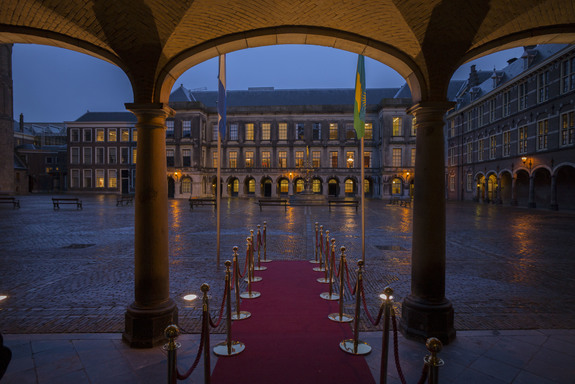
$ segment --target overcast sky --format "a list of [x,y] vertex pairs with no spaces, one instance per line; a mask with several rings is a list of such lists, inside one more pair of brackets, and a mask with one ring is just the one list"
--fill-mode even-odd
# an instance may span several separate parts
[[[132,101],[132,91],[128,79],[118,67],[90,56],[63,49],[46,46],[15,44],[13,53],[14,120],[18,120],[21,112],[26,122],[58,122],[75,120],[88,111],[125,111],[124,103]],[[227,54],[227,89],[237,90],[252,87],[273,87],[277,89],[300,88],[353,88],[358,55],[332,48],[303,45],[283,45],[247,49]],[[189,69],[177,80],[174,87],[182,85],[190,89],[200,89],[217,90],[217,57]],[[378,88],[399,87],[406,82],[397,72],[378,62],[366,57],[366,88]],[[502,69],[509,58],[521,56],[522,48],[500,52],[474,61],[479,70]],[[454,79],[467,79],[471,63],[467,63],[454,74]]]

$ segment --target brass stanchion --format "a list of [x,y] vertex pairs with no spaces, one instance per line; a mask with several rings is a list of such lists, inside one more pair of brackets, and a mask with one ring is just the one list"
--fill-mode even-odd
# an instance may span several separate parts
[[386,287],[383,294],[379,296],[383,299],[384,313],[383,312],[384,320],[383,326],[382,345],[382,352],[380,368],[380,384],[386,384],[387,382],[388,353],[389,349],[389,326],[392,307],[393,289],[389,287]]
[[209,305],[208,292],[210,288],[208,284],[204,283],[201,287],[201,291],[203,292],[203,310],[202,333],[202,337],[204,337],[204,383],[209,384],[211,381],[210,352],[210,343],[209,316],[210,318],[209,309]]
[[180,335],[180,331],[176,324],[172,324],[167,327],[164,332],[165,335],[168,340],[168,343],[164,345],[163,349],[167,351],[168,377],[168,384],[176,384],[177,380],[177,350],[181,347],[180,343],[175,340]]
[[257,224],[257,236],[256,240],[257,248],[257,266],[254,267],[254,270],[258,271],[262,271],[267,269],[267,267],[263,266],[261,266],[261,256],[260,258],[261,250],[261,243],[262,245],[261,236],[261,225]]
[[232,263],[228,260],[225,261],[226,270],[225,283],[228,294],[226,298],[226,310],[227,314],[226,319],[227,334],[226,341],[218,344],[213,348],[213,352],[218,356],[231,356],[236,355],[240,353],[245,349],[245,345],[239,341],[232,341],[232,335],[231,330],[232,320],[231,291],[231,274],[230,267]]
[[329,291],[324,293],[320,294],[320,297],[326,300],[338,300],[340,296],[333,292],[333,278],[335,266],[335,239],[331,238],[331,252],[329,260],[329,266],[330,264],[328,280],[329,278]]
[[339,313],[333,313],[328,316],[329,319],[336,322],[351,322],[354,318],[350,315],[343,313],[344,300],[345,284],[346,261],[345,252],[346,249],[343,245],[340,249],[341,253],[340,260],[340,265],[339,272],[340,276],[339,301]]
[[365,342],[359,340],[359,327],[361,303],[362,277],[364,261],[360,260],[358,262],[358,273],[356,285],[356,299],[354,321],[354,339],[346,339],[340,342],[340,348],[345,352],[355,355],[364,355],[371,352],[371,347]]
[[317,264],[319,263],[318,256],[318,245],[319,247],[318,240],[318,222],[315,222],[315,239],[314,256],[314,260],[312,260],[309,262],[313,264]]
[[[262,277],[256,276],[255,277],[254,271],[256,270],[255,268],[254,249],[255,247],[254,230],[250,230],[250,237],[249,257],[250,262],[249,266],[251,273],[252,274],[248,274],[248,278],[253,282],[257,282],[262,280]],[[246,283],[249,280],[245,279]]]
[[320,232],[319,236],[320,244],[318,250],[319,248],[319,254],[318,252],[319,260],[319,266],[312,269],[315,271],[322,272],[325,270],[323,266],[322,256],[323,250],[323,225],[320,225]]
[[271,260],[267,260],[267,223],[268,222],[264,221],[263,230],[263,242],[264,256],[262,261],[261,259],[261,262],[266,263],[271,262]]
[[438,384],[438,375],[439,367],[444,366],[444,361],[436,355],[442,350],[442,344],[440,340],[434,337],[427,339],[426,343],[426,347],[430,353],[430,355],[427,355],[424,359],[425,364],[429,367],[429,373],[428,384]]
[[330,242],[329,235],[330,231],[326,229],[325,234],[325,244],[324,265],[323,269],[324,275],[324,277],[320,278],[317,279],[318,282],[323,283],[329,283],[330,281],[328,277],[330,266]]
[[233,253],[234,275],[234,286],[236,305],[236,311],[232,315],[232,320],[241,320],[249,318],[251,315],[251,313],[247,311],[240,311],[240,291],[239,282],[240,278],[239,274],[238,255],[238,247],[234,245],[233,249],[234,255]]
[[247,249],[246,254],[248,266],[247,267],[247,272],[248,276],[245,280],[247,283],[248,291],[241,293],[240,296],[241,298],[250,299],[256,298],[262,295],[259,292],[253,291],[251,285],[253,281],[254,274],[252,262],[253,263],[252,257],[253,255],[253,250],[251,247],[251,237],[246,237],[247,245]]

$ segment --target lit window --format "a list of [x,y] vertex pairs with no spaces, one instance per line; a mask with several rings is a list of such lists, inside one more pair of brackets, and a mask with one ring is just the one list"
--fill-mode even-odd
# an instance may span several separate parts
[[124,142],[128,142],[129,140],[130,135],[129,131],[130,132],[129,128],[121,128],[120,135],[120,141]]
[[287,140],[287,123],[279,123],[278,128],[278,139],[281,140]]
[[574,143],[575,119],[574,112],[572,111],[561,115],[561,146],[570,145]]
[[315,168],[320,168],[320,160],[321,152],[319,151],[313,151],[312,154],[312,166]]
[[411,148],[411,166],[414,167],[415,167],[416,154],[416,150],[415,148]]
[[312,192],[315,193],[321,193],[321,181],[318,179],[313,179],[312,184]]
[[365,123],[364,139],[367,140],[372,140],[373,138],[373,127],[372,123]]
[[392,195],[400,195],[402,192],[402,182],[400,179],[396,178],[392,180],[392,192],[391,190]]
[[262,168],[270,168],[271,164],[270,165],[271,159],[271,152],[269,151],[263,151],[262,154]]
[[304,152],[302,151],[296,151],[295,154],[295,167],[298,168],[299,168],[303,167],[304,163]]
[[182,194],[186,194],[191,193],[192,181],[191,179],[186,177],[182,180],[181,189]]
[[305,188],[305,184],[304,180],[300,179],[299,178],[296,182],[296,193],[301,193]]
[[331,167],[333,168],[337,168],[338,166],[338,153],[337,151],[333,151],[331,152],[330,153],[330,159]]
[[132,131],[132,140],[133,142],[137,142],[137,128],[134,128]]
[[96,130],[96,137],[95,141],[98,142],[104,142],[105,140],[105,132],[103,128],[99,128],[97,129]]
[[354,168],[354,152],[348,151],[346,154],[346,167],[349,168]]
[[271,125],[268,123],[264,123],[261,125],[262,129],[262,140],[269,141],[271,136]]
[[218,164],[218,154],[217,152],[213,152],[212,155],[212,166],[213,168],[217,168]]
[[254,156],[254,152],[252,151],[247,151],[245,155],[245,167],[251,168],[252,167],[253,167]]
[[413,117],[412,119],[411,132],[411,136],[416,136],[417,128],[417,124],[416,117]]
[[279,151],[278,154],[278,164],[280,168],[287,168],[287,152],[285,151]]
[[95,187],[98,188],[103,188],[105,187],[104,170],[100,169],[98,169],[95,171],[96,179],[96,183]]
[[345,192],[346,193],[353,193],[354,191],[354,183],[352,179],[347,179],[344,184]]
[[527,153],[527,135],[528,131],[527,130],[527,126],[522,126],[524,127],[519,127],[518,132],[518,138],[519,136],[518,143],[518,153],[521,154]]
[[363,188],[364,188],[363,193],[365,194],[369,194],[370,192],[370,181],[368,179],[364,179]]
[[329,126],[329,139],[332,140],[337,140],[338,138],[338,124],[336,123],[330,123]]
[[402,148],[393,148],[392,151],[392,166],[395,167],[401,167],[402,165]]
[[364,152],[364,168],[370,168],[371,166],[371,152]]
[[137,148],[132,148],[132,164],[136,164],[137,154]]
[[108,188],[115,189],[117,188],[117,170],[113,169],[115,170],[108,170]]
[[248,182],[248,193],[253,194],[255,193],[255,181],[252,177]]
[[247,123],[249,124],[245,124],[245,140],[248,141],[253,141],[254,139],[254,124],[252,123]]
[[237,158],[238,152],[234,151],[229,153],[229,168],[237,168]]
[[283,179],[281,180],[280,181],[280,193],[283,194],[287,194],[289,191],[289,184],[288,180],[284,179]]
[[537,141],[537,149],[540,150],[547,149],[548,127],[548,120],[543,120],[538,122]]
[[392,136],[402,136],[403,132],[402,131],[402,118],[400,117],[393,117],[392,120]]
[[108,142],[116,142],[117,140],[117,130],[115,129],[108,129]]

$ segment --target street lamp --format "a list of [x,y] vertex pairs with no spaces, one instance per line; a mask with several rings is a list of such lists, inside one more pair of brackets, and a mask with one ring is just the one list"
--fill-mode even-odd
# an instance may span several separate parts
[[526,164],[526,163],[528,159],[528,158],[524,156],[524,157],[521,158],[522,162],[523,162],[524,166],[528,166],[528,167],[531,171],[532,165],[532,161],[530,158],[528,164]]

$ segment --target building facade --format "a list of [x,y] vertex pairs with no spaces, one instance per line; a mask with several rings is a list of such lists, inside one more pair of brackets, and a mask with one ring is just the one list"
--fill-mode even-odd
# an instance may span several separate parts
[[457,93],[457,106],[446,115],[446,178],[448,199],[466,200],[555,209],[575,209],[575,46],[551,44],[536,46],[526,46],[520,58],[510,60],[507,67],[499,71],[478,71],[472,66],[469,78]]

